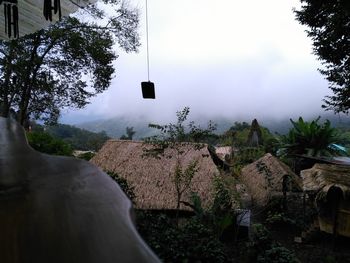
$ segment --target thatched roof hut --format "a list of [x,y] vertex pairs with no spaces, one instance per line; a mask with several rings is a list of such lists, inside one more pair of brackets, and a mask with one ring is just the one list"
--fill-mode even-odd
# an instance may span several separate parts
[[243,168],[240,177],[242,181],[248,188],[252,197],[253,202],[259,205],[266,205],[273,195],[280,195],[284,190],[289,191],[302,191],[302,186],[301,179],[295,174],[292,171],[288,166],[275,157],[268,153],[263,156],[263,157],[252,163],[248,165]]
[[310,169],[305,170],[301,171],[301,176],[303,180],[303,190],[309,192],[318,192],[322,191],[323,193],[327,193],[329,189],[333,186],[338,187],[343,191],[344,199],[350,199],[350,167],[341,165],[334,165],[317,163]]
[[[126,179],[134,188],[136,196],[135,205],[137,209],[153,209],[157,210],[164,209],[169,210],[176,209],[177,202],[175,185],[173,181],[174,175],[174,171],[177,161],[175,157],[175,151],[171,149],[166,149],[166,155],[159,159],[149,156],[145,156],[145,149],[151,149],[151,145],[140,142],[120,140],[108,140],[97,154],[90,161],[104,170],[114,172]],[[185,192],[183,201],[189,201],[190,192],[193,191],[198,193],[202,200],[204,206],[208,206],[212,198],[212,181],[214,177],[219,175],[219,171],[211,159],[208,149],[204,147],[198,150],[194,149],[193,145],[182,146],[183,153],[180,157],[181,167],[186,167],[191,161],[198,160],[199,171],[194,176],[192,180],[191,188]],[[187,206],[181,205],[181,210],[190,210]]]
[[319,164],[315,164],[311,169],[303,170],[301,174],[303,181],[303,187],[304,191],[316,195],[315,199],[319,214],[319,221],[321,230],[330,233],[336,232],[338,234],[350,237],[350,167],[341,165]]

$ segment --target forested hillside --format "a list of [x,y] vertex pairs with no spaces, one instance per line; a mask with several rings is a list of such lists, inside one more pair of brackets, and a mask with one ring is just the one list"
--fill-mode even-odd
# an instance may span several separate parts
[[[126,127],[132,127],[135,132],[133,139],[140,140],[140,139],[154,135],[155,130],[148,127],[148,124],[153,122],[168,123],[173,120],[165,121],[159,121],[146,117],[122,117],[124,116],[107,119],[103,119],[79,124],[75,125],[80,128],[94,132],[98,132],[105,131],[108,136],[115,138],[119,138],[125,134]],[[244,122],[251,123],[252,119],[243,118],[235,118],[217,117],[211,118],[202,116],[204,117],[195,117],[192,119],[202,127],[206,126],[211,119],[217,125],[216,134],[222,134],[235,124],[235,122]],[[257,118],[260,124],[268,129],[272,133],[286,134],[292,126],[289,118],[279,119],[275,119]],[[350,118],[345,115],[341,115],[341,116],[329,113],[320,114],[322,121],[329,119],[333,127],[341,127],[346,129],[350,128]],[[316,115],[310,118],[305,118],[305,120],[310,120],[315,119],[320,115]],[[294,119],[296,119],[300,116],[290,116]]]
[[103,131],[97,133],[89,131],[72,126],[64,124],[60,124],[53,126],[36,126],[33,131],[44,131],[48,133],[55,138],[58,138],[71,145],[74,150],[94,151],[98,151],[103,145],[110,137]]

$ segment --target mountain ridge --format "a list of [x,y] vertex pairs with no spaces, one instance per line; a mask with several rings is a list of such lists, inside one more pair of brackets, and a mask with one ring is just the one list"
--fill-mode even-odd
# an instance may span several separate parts
[[[168,122],[156,121],[152,121],[150,117],[143,116],[121,116],[105,119],[96,120],[88,122],[84,122],[79,124],[73,124],[73,126],[93,132],[100,132],[105,131],[107,135],[113,138],[119,138],[126,133],[126,127],[133,127],[136,132],[133,138],[137,140],[151,136],[156,134],[156,130],[148,127],[148,124],[153,123],[161,124],[161,125],[174,122],[174,120],[169,120]],[[215,133],[220,134],[229,129],[236,121],[241,122],[246,121],[249,125],[252,120],[244,120],[243,118],[230,120],[229,118],[223,117],[215,117],[211,118],[207,117],[196,117],[192,118],[190,116],[189,120],[192,120],[203,128],[205,128],[210,120],[217,124],[217,129]],[[270,118],[272,119],[258,119],[259,124],[269,129],[273,133],[286,134],[292,126],[289,118],[278,120]],[[306,122],[315,119],[319,116],[321,116],[320,123],[324,122],[328,118],[331,122],[332,126],[337,127],[350,128],[350,118],[346,115],[338,116],[334,114],[322,114],[309,118],[305,118]],[[293,120],[297,120],[299,117],[292,117]]]

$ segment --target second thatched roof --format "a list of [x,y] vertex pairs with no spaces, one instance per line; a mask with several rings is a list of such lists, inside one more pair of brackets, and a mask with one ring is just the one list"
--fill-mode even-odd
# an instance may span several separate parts
[[301,175],[303,179],[303,187],[304,191],[318,193],[327,193],[332,186],[339,187],[342,191],[344,195],[344,199],[350,199],[350,166],[337,165],[323,164],[317,163],[310,169],[305,170],[301,171]]
[[248,165],[243,168],[240,177],[243,183],[246,185],[250,192],[253,201],[258,205],[266,205],[266,204],[274,194],[278,194],[282,193],[283,189],[284,180],[288,179],[287,180],[288,187],[288,191],[302,191],[302,183],[300,178],[285,164],[275,157],[268,153],[263,156],[263,157],[252,163]]
[[[120,140],[109,140],[92,159],[91,162],[98,166],[103,170],[117,173],[119,176],[125,178],[134,188],[136,196],[136,208],[143,209],[175,209],[177,204],[176,191],[173,179],[174,177],[174,171],[177,161],[175,157],[176,155],[175,151],[171,149],[166,149],[166,156],[159,159],[145,155],[144,149],[151,149],[151,145],[140,142]],[[182,167],[186,167],[191,161],[198,160],[199,170],[192,179],[191,188],[184,193],[184,201],[190,202],[189,198],[191,191],[197,192],[205,207],[211,204],[213,190],[212,187],[214,177],[219,175],[219,171],[213,162],[206,146],[196,151],[191,144],[185,146],[181,146],[183,154],[181,154],[180,160]],[[187,206],[181,205],[181,209],[186,210],[190,210]]]

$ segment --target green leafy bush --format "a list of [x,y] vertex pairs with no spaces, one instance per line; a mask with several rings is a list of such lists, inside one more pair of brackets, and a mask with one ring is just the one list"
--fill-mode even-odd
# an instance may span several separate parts
[[253,225],[253,230],[252,241],[248,245],[247,250],[250,257],[249,262],[270,263],[299,263],[298,259],[295,257],[294,253],[279,244],[279,243],[272,240],[271,235],[268,229],[264,225],[260,224]]
[[293,225],[297,224],[296,223],[296,221],[288,217],[285,213],[281,212],[281,213],[276,212],[274,213],[269,211],[267,215],[266,222],[267,223],[271,225],[275,224],[279,224],[283,223]]
[[295,257],[294,253],[293,253],[289,250],[287,248],[280,246],[276,245],[278,246],[273,245],[270,249],[264,251],[262,254],[258,255],[257,262],[260,263],[297,263],[299,262]]
[[199,220],[195,217],[187,220],[179,226],[175,224],[173,219],[164,214],[153,214],[149,212],[144,212],[138,211],[137,216],[137,224],[139,232],[148,244],[164,262],[227,262],[227,259],[224,245],[220,242],[212,229],[206,226]]
[[325,156],[338,155],[337,151],[329,147],[329,145],[338,141],[339,135],[336,129],[332,127],[330,121],[326,120],[323,125],[318,123],[320,117],[310,122],[304,121],[302,117],[299,117],[298,121],[294,121],[290,118],[293,127],[286,136],[283,136],[282,138],[284,145],[280,152],[281,156],[282,155],[305,154],[309,156]]
[[86,153],[79,154],[77,157],[84,160],[88,161],[94,157],[95,155],[95,153],[91,152],[84,152]]
[[32,148],[40,152],[54,155],[58,155],[71,156],[73,151],[71,146],[67,143],[60,139],[55,138],[53,137],[49,134],[43,131],[39,132],[31,131],[33,132],[28,132],[27,135],[28,142]]

